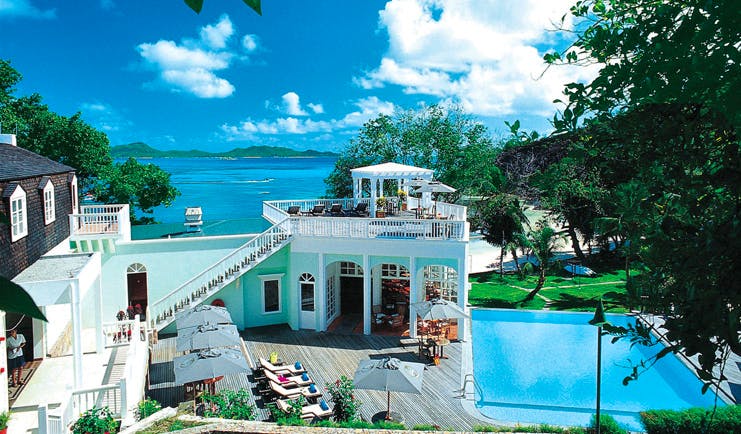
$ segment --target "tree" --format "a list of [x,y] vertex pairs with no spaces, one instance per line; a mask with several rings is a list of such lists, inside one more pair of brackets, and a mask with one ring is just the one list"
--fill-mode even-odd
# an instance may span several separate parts
[[[140,164],[135,158],[129,158],[125,163],[116,163],[110,167],[104,177],[99,181],[94,190],[98,199],[106,203],[128,203],[135,207],[140,209],[143,213],[151,215],[154,207],[161,205],[169,206],[180,193],[170,183],[170,174],[164,171],[154,164]],[[145,216],[139,220],[143,223],[153,222],[153,218]]]
[[[382,114],[364,124],[357,137],[352,139],[338,159],[333,170],[325,181],[328,195],[335,197],[350,197],[352,192],[351,168],[387,162],[392,162],[433,169],[436,179],[459,189],[448,198],[454,202],[463,195],[489,195],[501,183],[499,170],[491,164],[498,151],[484,126],[474,121],[457,107],[447,108],[434,105],[415,111],[398,112],[392,116]],[[396,193],[396,186],[388,185],[388,194]]]
[[544,285],[550,260],[556,245],[560,237],[557,233],[548,223],[545,219],[541,219],[536,223],[535,228],[527,232],[525,240],[526,247],[530,249],[539,262],[538,268],[539,270],[539,277],[535,287],[526,297],[525,301],[533,300]]
[[519,245],[520,235],[524,233],[524,228],[529,225],[521,201],[517,196],[504,193],[500,193],[481,202],[476,208],[476,212],[472,220],[472,226],[480,231],[484,240],[493,245],[500,247],[500,275],[503,275],[503,263],[505,250],[509,248],[513,254],[516,266],[519,272],[516,250]]
[[[183,0],[191,9],[197,13],[201,12],[203,6],[204,0]],[[258,15],[262,15],[261,6],[261,0],[242,0],[245,4],[255,11]]]

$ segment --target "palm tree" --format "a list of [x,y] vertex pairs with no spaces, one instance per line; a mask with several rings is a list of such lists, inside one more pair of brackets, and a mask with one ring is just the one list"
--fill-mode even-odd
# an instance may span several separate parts
[[517,234],[524,233],[524,227],[529,226],[522,204],[517,196],[504,193],[500,193],[479,204],[474,224],[479,228],[484,240],[493,245],[500,247],[500,275],[503,275],[503,262],[505,250],[509,249],[515,252],[514,256],[516,261],[516,249],[519,245]]
[[556,244],[561,237],[553,228],[548,225],[546,219],[541,219],[536,223],[535,228],[526,234],[526,241],[528,247],[539,261],[539,277],[535,287],[527,296],[524,300],[528,301],[532,300],[544,285],[546,278],[546,274],[548,263],[553,254]]

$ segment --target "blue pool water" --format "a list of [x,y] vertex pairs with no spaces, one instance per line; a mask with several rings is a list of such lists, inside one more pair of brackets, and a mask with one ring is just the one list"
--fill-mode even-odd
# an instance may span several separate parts
[[[587,425],[595,411],[597,329],[587,323],[594,314],[588,313],[493,310],[474,310],[472,314],[472,328],[474,375],[478,384],[476,404],[481,413],[495,420],[513,422],[579,426]],[[714,405],[714,394],[701,395],[701,381],[673,355],[665,356],[636,380],[623,387],[621,380],[631,372],[630,366],[648,358],[661,348],[637,346],[630,348],[629,342],[610,343],[611,337],[603,337],[601,409],[631,430],[642,430],[637,412],[650,409],[680,409],[697,406],[708,407]],[[631,319],[623,315],[607,315],[608,321],[615,325],[626,325]]]

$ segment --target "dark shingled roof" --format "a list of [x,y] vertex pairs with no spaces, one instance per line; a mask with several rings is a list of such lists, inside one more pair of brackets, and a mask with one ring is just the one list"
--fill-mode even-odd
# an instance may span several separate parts
[[0,144],[0,181],[16,180],[45,175],[55,174],[75,171],[75,169],[66,165],[54,161],[25,149],[7,144]]

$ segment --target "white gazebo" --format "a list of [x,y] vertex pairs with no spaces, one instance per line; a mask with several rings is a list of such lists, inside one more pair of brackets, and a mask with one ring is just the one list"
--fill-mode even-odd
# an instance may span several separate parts
[[385,180],[397,180],[397,189],[409,194],[412,180],[417,179],[421,179],[430,182],[433,178],[433,170],[400,164],[398,163],[390,162],[376,165],[357,168],[351,170],[353,181],[353,196],[356,200],[362,198],[362,188],[364,179],[370,180],[370,215],[374,217],[376,210],[376,198],[383,196],[383,185]]

